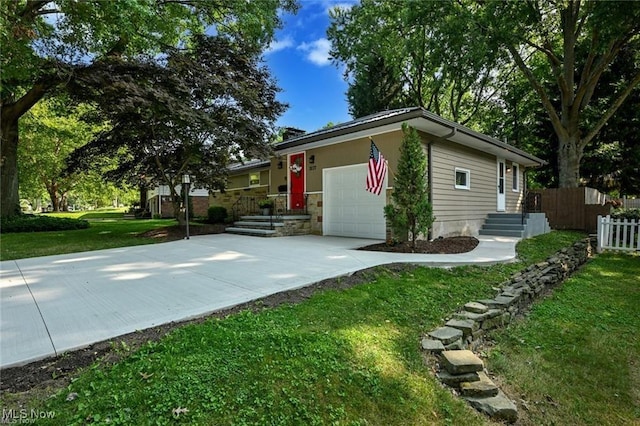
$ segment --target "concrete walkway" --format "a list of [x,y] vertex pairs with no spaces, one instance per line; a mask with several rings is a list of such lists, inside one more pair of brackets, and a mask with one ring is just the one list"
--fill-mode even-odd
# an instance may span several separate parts
[[282,291],[298,288],[323,280],[378,265],[401,262],[422,263],[439,267],[465,264],[486,264],[514,261],[517,238],[503,237],[481,237],[479,246],[470,253],[451,255],[397,254],[353,250],[376,241],[348,238],[309,236],[262,238],[220,234],[194,237],[188,240],[167,243],[0,262],[0,368],[16,366],[109,339],[134,331],[202,315]]

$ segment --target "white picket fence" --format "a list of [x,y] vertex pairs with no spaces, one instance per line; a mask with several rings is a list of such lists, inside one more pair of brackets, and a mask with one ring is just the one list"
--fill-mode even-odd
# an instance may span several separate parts
[[606,249],[609,250],[640,251],[640,222],[623,219],[625,220],[613,219],[608,215],[606,217],[598,216],[597,227],[597,236],[598,242],[597,251],[601,252]]

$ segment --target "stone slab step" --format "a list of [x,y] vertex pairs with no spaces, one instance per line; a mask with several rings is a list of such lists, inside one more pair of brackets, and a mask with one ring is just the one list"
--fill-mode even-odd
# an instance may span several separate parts
[[498,229],[510,230],[519,231],[523,231],[525,230],[525,226],[521,224],[505,223],[485,223],[482,227],[483,230]]
[[460,390],[462,395],[467,397],[484,398],[496,396],[498,394],[499,390],[498,386],[482,371],[478,372],[479,380],[468,382],[464,382],[460,383]]
[[448,327],[440,327],[428,333],[429,336],[433,338],[441,341],[444,345],[448,345],[460,339],[463,337],[463,332],[460,330],[452,327]]
[[273,223],[266,221],[267,222],[253,221],[236,221],[235,223],[234,221],[234,226],[239,227],[250,227],[259,228],[265,226],[269,226],[280,227],[284,226],[284,223],[280,222],[273,222]]
[[267,237],[276,234],[276,231],[272,230],[265,229],[245,228],[231,227],[226,228],[226,232],[236,234],[255,236],[260,236]]
[[487,415],[493,420],[504,421],[511,423],[516,422],[518,418],[517,407],[502,391],[499,391],[497,395],[493,397],[485,398],[464,397],[464,399],[468,401],[471,406]]
[[450,319],[445,325],[449,327],[456,328],[463,332],[463,337],[467,337],[471,335],[475,331],[479,328],[475,321],[468,319]]
[[461,383],[466,382],[471,382],[475,381],[480,380],[478,372],[467,373],[463,374],[451,374],[445,370],[441,370],[436,374],[437,378],[443,383],[451,387],[458,388]]
[[470,302],[464,305],[464,310],[468,312],[479,314],[481,314],[486,313],[489,309],[489,307],[483,304],[476,302]]
[[483,361],[470,350],[455,350],[451,351],[442,351],[442,361],[446,371],[452,374],[461,374],[482,371],[484,367]]
[[445,348],[441,340],[423,338],[421,342],[421,346],[423,350],[428,351],[434,353],[440,353],[445,350]]

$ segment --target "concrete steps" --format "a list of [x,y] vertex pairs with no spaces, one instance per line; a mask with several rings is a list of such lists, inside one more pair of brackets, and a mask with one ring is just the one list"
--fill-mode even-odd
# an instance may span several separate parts
[[226,232],[236,234],[252,236],[269,237],[276,235],[277,231],[274,228],[284,226],[284,222],[277,221],[275,216],[267,216],[252,215],[248,216],[242,216],[239,221],[234,222],[233,227],[226,227]]
[[226,228],[226,232],[245,235],[265,237],[271,237],[301,235],[309,234],[311,230],[310,215],[303,215],[294,214],[290,215],[267,216],[251,215],[241,216],[238,221],[234,222],[233,226]]
[[527,219],[525,216],[524,225],[522,222],[522,214],[492,213],[489,214],[483,226],[479,232],[480,235],[502,236],[522,238],[525,236]]

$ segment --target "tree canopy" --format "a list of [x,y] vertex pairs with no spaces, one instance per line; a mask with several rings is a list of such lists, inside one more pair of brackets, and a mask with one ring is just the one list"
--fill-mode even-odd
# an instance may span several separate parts
[[[361,110],[367,93],[382,93],[381,99],[390,99],[401,106],[420,105],[448,118],[486,130],[492,127],[487,117],[522,125],[531,119],[523,109],[518,117],[505,117],[515,93],[509,94],[506,85],[514,78],[513,70],[517,70],[526,90],[525,97],[533,93],[535,102],[542,107],[543,119],[551,124],[552,131],[557,154],[557,182],[560,187],[576,187],[581,181],[580,169],[586,147],[592,148],[604,141],[598,135],[640,83],[640,3],[615,1],[605,2],[580,0],[549,2],[528,1],[522,2],[485,1],[405,2],[398,0],[363,0],[360,6],[334,12],[329,35],[335,60],[346,65],[346,71],[352,79],[348,94],[352,112]],[[625,75],[613,75],[605,81],[601,78],[623,51],[635,58]],[[503,114],[492,112],[483,106],[497,107]]]
[[148,0],[122,0],[114,1],[88,0],[80,2],[73,0],[21,0],[0,2],[0,42],[3,52],[1,59],[0,120],[2,147],[0,169],[1,190],[0,215],[15,215],[18,197],[17,152],[19,131],[18,120],[38,102],[56,88],[65,86],[79,76],[87,76],[94,72],[105,58],[117,56],[124,61],[138,59],[141,55],[158,56],[168,48],[189,47],[192,37],[206,31],[241,39],[256,48],[265,46],[272,40],[274,31],[281,23],[278,13],[282,10],[296,11],[294,0],[262,0],[258,2],[228,1],[230,2],[179,0],[164,1]]
[[71,169],[90,169],[98,158],[117,158],[117,167],[107,173],[108,179],[142,185],[168,184],[176,204],[180,198],[175,190],[184,174],[190,174],[195,186],[210,189],[223,189],[225,185],[226,167],[230,161],[240,161],[245,157],[257,157],[266,155],[275,130],[273,124],[286,107],[276,100],[277,89],[267,69],[259,64],[260,51],[250,44],[223,36],[196,36],[187,49],[171,49],[162,63],[153,59],[134,61],[123,61],[116,57],[103,61],[90,75],[77,77],[68,87],[72,95],[81,100],[94,100],[111,125],[109,129],[100,133],[96,139],[75,151],[70,160]]

